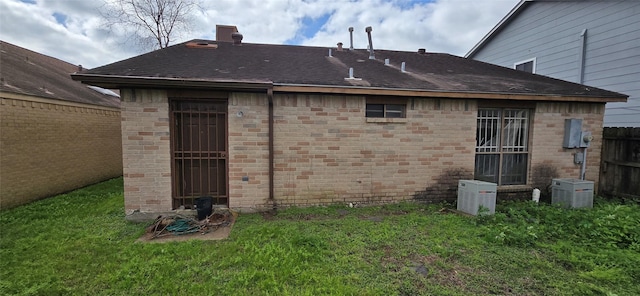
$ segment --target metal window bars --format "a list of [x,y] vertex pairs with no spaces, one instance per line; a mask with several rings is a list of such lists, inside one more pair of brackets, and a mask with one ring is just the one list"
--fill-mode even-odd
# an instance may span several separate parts
[[521,109],[478,109],[476,145],[475,179],[497,183],[501,185],[526,184],[526,172],[528,160],[529,114],[529,110]]
[[171,117],[172,165],[173,207],[177,208],[183,206],[187,208],[193,208],[196,198],[203,196],[212,196],[214,204],[227,205],[228,201],[227,186],[227,101],[199,101],[178,100],[172,101]]

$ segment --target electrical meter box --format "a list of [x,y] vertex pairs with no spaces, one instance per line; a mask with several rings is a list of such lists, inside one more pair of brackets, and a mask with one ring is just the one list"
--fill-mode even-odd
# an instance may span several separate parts
[[475,180],[459,180],[457,203],[457,210],[474,215],[478,215],[479,210],[481,206],[488,210],[487,214],[495,214],[495,208],[497,189],[497,184],[493,183]]
[[581,134],[581,138],[580,147],[583,148],[587,148],[591,145],[590,144],[593,139],[592,133],[588,131],[583,131]]
[[582,119],[566,119],[565,122],[564,138],[563,145],[564,148],[577,148],[581,147],[581,143],[583,142],[582,131]]
[[576,179],[552,179],[552,204],[559,204],[564,207],[569,208],[593,208],[594,182]]

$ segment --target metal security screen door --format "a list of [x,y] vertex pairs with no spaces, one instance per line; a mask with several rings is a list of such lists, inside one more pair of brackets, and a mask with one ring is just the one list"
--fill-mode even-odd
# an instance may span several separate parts
[[204,196],[213,196],[213,203],[217,205],[228,205],[227,170],[227,101],[173,100],[171,106],[172,177],[173,208],[183,207],[192,209],[196,198]]

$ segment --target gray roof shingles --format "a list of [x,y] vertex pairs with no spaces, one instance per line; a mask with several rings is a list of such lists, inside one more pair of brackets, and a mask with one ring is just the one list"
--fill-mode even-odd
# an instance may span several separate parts
[[[425,53],[384,50],[375,50],[375,60],[369,59],[369,51],[364,49],[338,51],[334,47],[329,58],[329,48],[301,46],[257,44],[244,43],[237,45],[230,43],[192,39],[191,43],[202,43],[217,44],[217,48],[202,48],[187,46],[188,42],[175,45],[80,73],[74,79],[83,81],[83,75],[123,77],[169,78],[202,81],[266,82],[276,85],[302,85],[420,90],[425,91],[516,94],[590,97],[607,98],[614,100],[623,100],[625,95],[596,88],[515,70],[443,53]],[[354,68],[354,76],[363,80],[347,80],[349,68]],[[406,62],[406,72],[400,72],[401,62]],[[390,65],[385,65],[385,59],[390,59]]]
[[0,91],[72,102],[119,108],[121,100],[117,97],[102,94],[89,88],[78,81],[73,81],[69,75],[78,70],[78,66],[2,41],[0,41],[0,74],[2,78],[0,85]]

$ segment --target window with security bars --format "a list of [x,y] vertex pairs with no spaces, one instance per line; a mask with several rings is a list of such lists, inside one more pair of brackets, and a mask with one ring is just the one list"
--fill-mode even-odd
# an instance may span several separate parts
[[476,152],[475,163],[475,179],[495,183],[499,185],[509,185],[526,184],[527,178],[527,170],[529,151],[528,147],[529,137],[529,123],[530,111],[525,109],[479,109],[477,120]]

